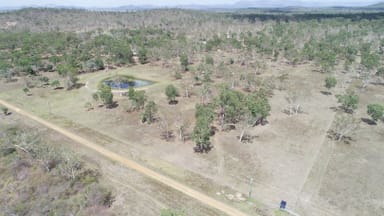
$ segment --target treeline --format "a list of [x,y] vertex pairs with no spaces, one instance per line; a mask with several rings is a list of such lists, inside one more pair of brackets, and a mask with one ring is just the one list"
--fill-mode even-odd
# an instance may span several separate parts
[[161,56],[153,52],[149,52],[149,50],[167,46],[173,39],[172,33],[160,30],[152,29],[142,29],[140,30],[116,30],[111,32],[111,34],[102,34],[94,32],[78,34],[67,32],[46,32],[42,33],[24,32],[5,32],[0,34],[0,76],[11,81],[13,76],[32,75],[36,75],[40,72],[51,72],[56,71],[63,76],[85,72],[90,72],[104,69],[106,67],[112,67],[134,64],[133,55],[137,52],[140,62],[144,64],[149,60],[157,59]]
[[[172,9],[147,11],[127,13],[107,12],[89,12],[73,10],[41,9],[29,9],[19,11],[0,14],[0,20],[11,20],[17,16],[21,23],[15,25],[22,25],[30,21],[23,20],[30,16],[44,16],[48,22],[56,19],[62,22],[70,22],[75,25],[85,19],[105,20],[107,24],[129,18],[133,24],[112,29],[101,29],[75,32],[55,30],[43,32],[10,30],[0,31],[0,76],[11,82],[14,75],[35,75],[43,71],[56,71],[61,75],[68,78],[67,89],[72,88],[76,82],[77,73],[96,71],[106,68],[134,64],[134,56],[138,58],[138,63],[144,64],[161,60],[163,65],[167,65],[172,59],[179,57],[187,57],[190,63],[197,63],[203,53],[215,53],[218,49],[235,54],[229,61],[256,69],[261,69],[260,57],[270,59],[274,61],[284,60],[291,64],[298,64],[310,61],[314,61],[322,71],[332,71],[336,64],[343,63],[345,70],[358,69],[366,69],[373,73],[381,70],[380,64],[383,60],[384,46],[384,40],[381,36],[384,31],[384,22],[379,16],[371,20],[365,19],[353,21],[345,18],[335,18],[315,20],[308,17],[299,21],[291,20],[287,22],[266,21],[254,23],[248,19],[240,21],[223,13],[213,13]],[[72,20],[72,16],[81,16],[79,20]],[[358,17],[362,14],[348,14],[348,16]],[[242,14],[235,14],[232,16],[249,16]],[[31,28],[40,27],[35,23]],[[337,16],[337,14],[325,14],[331,16]]]
[[[27,74],[34,75],[41,71],[56,71],[64,76],[70,74],[70,78],[76,73],[93,71],[111,67],[133,64],[133,56],[137,56],[140,63],[144,63],[162,60],[166,63],[174,58],[186,55],[191,63],[198,61],[198,56],[206,52],[215,52],[220,49],[230,53],[236,53],[231,61],[251,67],[258,67],[259,63],[257,59],[261,56],[275,60],[283,59],[292,64],[298,64],[308,61],[314,61],[324,71],[330,71],[339,62],[344,62],[346,69],[351,68],[356,63],[370,70],[375,70],[379,67],[384,49],[384,40],[381,36],[384,31],[384,24],[381,13],[335,14],[296,14],[288,16],[297,16],[303,18],[290,20],[286,23],[270,20],[253,23],[253,18],[260,16],[281,16],[265,14],[235,14],[213,13],[172,9],[135,12],[128,13],[114,12],[89,12],[73,10],[43,9],[29,9],[19,11],[0,14],[0,21],[4,22],[18,19],[15,30],[9,29],[0,32],[0,75],[8,79],[15,75]],[[68,24],[54,23],[58,27],[72,25],[70,29],[84,21],[86,26],[88,21],[103,22],[100,28],[84,31],[79,27],[77,32],[54,29],[45,32],[25,31],[19,31],[17,26],[30,22],[27,18],[34,16],[44,17],[47,23],[56,21],[72,23]],[[343,18],[344,15],[352,17],[371,16],[376,19],[364,19],[352,20],[348,18]],[[113,22],[126,22],[129,18],[129,24],[120,26],[113,26]],[[48,24],[31,24],[31,29],[47,26]],[[116,29],[101,29],[106,24],[110,24]],[[73,17],[80,18],[73,21]],[[316,19],[310,18],[319,15]]]
[[384,18],[384,12],[356,12],[350,13],[352,12],[341,13],[337,12],[323,13],[286,13],[276,10],[278,11],[267,11],[270,12],[275,12],[270,14],[262,13],[237,14],[228,15],[235,19],[245,20],[253,22],[260,21],[275,21],[279,22],[300,21],[300,22],[304,21],[315,20],[320,21],[326,19],[333,19],[338,18],[347,19],[354,22],[364,20],[376,20]]
[[90,11],[75,9],[61,9],[39,8],[29,8],[21,10],[4,12],[0,12],[0,30],[13,31],[30,31],[35,32],[58,31],[85,32],[94,31],[99,29],[108,31],[112,29],[119,29],[124,28],[131,29],[151,27],[163,27],[171,29],[182,28],[186,28],[197,25],[202,22],[209,20],[216,22],[225,21],[225,16],[218,14],[214,14],[207,12],[189,10],[173,9],[159,9],[131,12]]

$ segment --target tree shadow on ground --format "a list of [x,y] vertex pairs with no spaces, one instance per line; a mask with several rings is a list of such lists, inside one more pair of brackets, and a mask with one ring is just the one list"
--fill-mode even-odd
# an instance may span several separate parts
[[69,88],[66,89],[68,90],[79,89],[85,86],[85,84],[83,83],[77,83],[75,84]]
[[114,102],[106,107],[108,109],[113,109],[118,107],[120,105],[116,102],[118,101],[114,101]]
[[377,86],[384,86],[384,82],[371,82],[370,84]]
[[223,124],[222,131],[229,131],[237,129],[236,128],[235,124],[225,124],[224,126]]
[[170,141],[174,141],[175,137],[175,136],[172,130],[167,130],[169,131],[162,131],[161,134],[161,138],[166,141],[168,142]]
[[327,96],[332,95],[332,93],[327,91],[320,91],[320,93]]
[[[241,143],[252,143],[253,139],[260,137],[256,135],[251,135],[245,134],[242,138]],[[240,139],[240,136],[237,136],[237,139]]]
[[340,110],[339,107],[337,107],[333,106],[333,107],[328,108],[336,112]]
[[74,89],[78,89],[83,87],[86,85],[83,83],[77,83],[71,88]]
[[369,125],[377,125],[377,123],[371,119],[367,118],[361,118],[361,120],[365,123]]
[[352,114],[355,112],[351,109],[347,109],[343,107],[341,105],[336,107],[335,106],[328,108],[336,112],[343,112],[347,114]]
[[170,105],[174,105],[178,104],[178,100],[172,100],[171,102],[170,100],[168,104]]
[[340,140],[338,140],[338,135],[334,130],[331,130],[327,131],[327,136],[328,138],[337,142],[343,143],[346,144],[350,144],[354,141],[351,136],[342,136],[344,137]]

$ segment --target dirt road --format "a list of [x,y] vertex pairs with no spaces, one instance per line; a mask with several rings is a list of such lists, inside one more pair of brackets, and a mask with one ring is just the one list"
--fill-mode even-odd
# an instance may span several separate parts
[[172,179],[156,172],[141,165],[131,160],[125,158],[105,148],[75,134],[65,129],[51,123],[43,119],[29,113],[7,102],[0,99],[0,104],[1,104],[16,112],[17,113],[29,118],[47,127],[64,135],[78,143],[89,148],[110,159],[111,160],[121,163],[127,167],[136,171],[163,184],[179,191],[201,202],[206,205],[217,209],[228,215],[235,216],[246,216],[246,214],[238,210],[195,190]]

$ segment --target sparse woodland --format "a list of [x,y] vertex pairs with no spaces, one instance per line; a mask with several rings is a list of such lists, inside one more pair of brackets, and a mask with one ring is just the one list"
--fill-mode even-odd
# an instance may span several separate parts
[[[250,11],[228,12],[209,12],[175,9],[165,9],[131,12],[112,12],[54,9],[24,9],[0,13],[0,77],[4,83],[11,83],[21,79],[26,83],[21,90],[28,97],[34,97],[31,89],[51,86],[55,91],[76,89],[82,87],[78,82],[79,74],[132,66],[138,64],[156,65],[170,70],[175,81],[182,84],[168,84],[161,93],[166,105],[157,103],[143,91],[129,89],[123,96],[129,103],[127,112],[140,114],[140,120],[147,128],[157,124],[161,131],[161,137],[168,142],[177,140],[184,143],[189,140],[195,144],[189,149],[197,153],[209,153],[213,149],[212,138],[219,131],[224,133],[236,129],[238,144],[251,143],[254,138],[248,131],[256,127],[266,127],[273,108],[270,101],[276,91],[283,92],[286,106],[277,108],[290,117],[304,113],[310,115],[302,105],[307,96],[298,86],[289,86],[286,81],[291,76],[283,71],[278,77],[265,74],[267,62],[281,62],[292,67],[308,64],[314,65],[316,72],[326,74],[326,79],[318,82],[325,83],[323,94],[335,98],[337,116],[328,132],[328,137],[336,142],[348,141],[361,121],[355,117],[355,112],[363,112],[372,124],[381,124],[384,119],[384,102],[371,101],[365,110],[357,110],[360,99],[358,93],[373,85],[384,85],[384,13],[367,13],[316,12],[310,13],[259,13]],[[100,209],[106,212],[113,201],[113,195],[97,183],[98,172],[84,168],[81,162],[70,152],[52,149],[38,139],[38,135],[21,129],[11,128],[1,134],[1,174],[15,182],[12,189],[20,192],[22,196],[18,199],[1,194],[1,200],[11,203],[7,208],[0,207],[0,211],[15,215],[48,214],[52,208],[64,215],[85,213]],[[187,100],[192,97],[196,99],[194,121],[188,121],[182,113],[177,114],[175,126],[169,122],[169,118],[161,110],[174,106],[182,106],[178,102],[180,98]],[[86,104],[88,110],[104,106],[112,109],[117,104],[109,86],[101,85],[93,95],[93,102]],[[44,173],[44,181],[51,182],[58,194],[45,193],[48,187],[36,182],[24,189],[20,186],[27,172],[37,175]],[[57,73],[61,79],[49,80],[46,73]],[[66,201],[56,200],[48,204],[51,196],[65,197]],[[161,215],[184,215],[180,213],[172,214],[171,210],[165,210]],[[6,116],[9,112],[5,106],[2,111]],[[40,202],[33,197],[43,197]],[[21,204],[27,200],[30,204]]]
[[[214,102],[209,98],[214,98],[213,92],[218,92],[214,79],[218,77],[225,77],[225,84],[232,88],[256,93],[261,90],[272,93],[276,80],[262,80],[256,76],[263,71],[262,58],[274,61],[281,59],[292,65],[302,64],[310,61],[317,65],[320,72],[334,74],[336,65],[343,65],[345,71],[360,76],[363,89],[370,83],[383,83],[382,66],[384,48],[382,13],[348,15],[343,14],[328,16],[324,14],[264,15],[221,13],[213,13],[172,9],[143,11],[126,13],[118,12],[97,12],[78,10],[41,9],[25,9],[20,11],[1,13],[0,23],[17,23],[13,26],[4,26],[0,35],[0,75],[7,81],[12,81],[13,76],[28,76],[25,89],[27,94],[29,88],[49,84],[46,77],[39,77],[40,72],[55,71],[65,78],[62,84],[67,90],[76,87],[77,74],[135,64],[134,56],[138,55],[140,64],[160,62],[166,67],[175,67],[175,78],[185,80],[190,72],[194,78],[195,84],[202,85],[200,92],[202,104]],[[301,106],[294,101],[298,98],[292,91],[287,97],[288,106],[286,110],[289,115],[300,112]],[[209,53],[213,54],[219,50],[232,54],[232,58],[215,60]],[[232,71],[231,64],[239,64],[255,72]],[[100,97],[108,107],[112,102],[112,98]],[[232,123],[237,123],[246,116],[233,117]],[[262,115],[264,119],[268,114],[257,113],[253,110],[253,119],[257,115]],[[180,66],[169,60],[180,58]],[[351,112],[353,107],[342,105],[346,111]],[[190,85],[186,84],[184,91],[189,96],[188,89]],[[224,107],[219,105],[218,112],[225,112]],[[57,81],[50,84],[55,87],[61,85]],[[191,64],[198,65],[189,70]],[[240,112],[241,115],[249,115],[245,112]],[[199,61],[202,55],[205,60]],[[223,117],[220,119],[223,128]],[[171,103],[176,98],[172,96]],[[229,103],[241,103],[235,101]]]

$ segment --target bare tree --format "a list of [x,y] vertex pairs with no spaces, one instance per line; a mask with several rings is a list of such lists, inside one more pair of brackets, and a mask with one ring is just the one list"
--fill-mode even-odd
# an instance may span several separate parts
[[242,80],[243,82],[244,90],[248,92],[255,92],[257,90],[258,82],[258,81],[254,73],[248,73],[244,75],[244,79]]
[[302,99],[303,93],[298,89],[288,89],[287,92],[287,96],[286,94],[285,98],[288,103],[287,107],[284,110],[284,112],[291,116],[302,112],[302,107],[300,101]]
[[363,89],[367,89],[366,88],[371,82],[373,82],[373,81],[375,77],[375,73],[371,70],[360,71],[360,76],[362,84],[361,88]]
[[192,80],[188,78],[184,79],[182,81],[182,87],[184,91],[184,97],[185,97],[189,98],[191,95],[191,93],[193,85]]
[[170,128],[170,123],[169,119],[170,119],[164,112],[160,112],[159,115],[159,127],[161,130],[161,137],[167,141],[171,141],[171,140],[173,137],[173,132]]
[[24,130],[20,130],[16,132],[16,137],[10,136],[8,136],[9,140],[8,141],[9,144],[13,144],[15,147],[20,149],[28,153],[33,153],[39,144],[40,144],[41,140],[37,132],[35,131],[30,131],[28,132]]
[[[287,84],[288,77],[289,79],[288,73],[281,73],[276,79],[277,82],[276,87],[279,91],[286,90],[288,87],[288,82]],[[274,79],[275,81],[275,78]]]
[[225,73],[226,69],[227,70],[229,69],[225,66],[224,62],[220,62],[214,69],[214,71],[213,69],[216,78],[222,78]]
[[239,78],[239,73],[236,71],[232,69],[234,68],[229,68],[225,70],[224,69],[223,75],[226,82],[231,88],[235,88],[238,84]]
[[260,61],[256,60],[255,62],[251,64],[253,70],[255,75],[257,75],[261,74],[261,72],[266,70],[267,68],[267,64],[266,66],[265,62]]
[[332,130],[329,131],[331,138],[335,139],[337,141],[341,141],[349,134],[358,127],[359,121],[355,119],[352,115],[348,114],[342,114],[338,116],[337,116],[335,120],[334,126],[333,126]]
[[273,90],[276,89],[276,84],[275,77],[273,76],[268,76],[270,77],[266,77],[262,79],[260,85],[266,90],[267,94],[271,95],[273,94]]
[[82,166],[82,164],[81,162],[76,155],[72,152],[71,152],[64,150],[63,152],[62,150],[61,156],[62,158],[58,167],[60,174],[66,178],[73,180],[75,180],[78,175],[80,174]]
[[205,104],[210,98],[212,94],[211,85],[210,83],[206,82],[204,82],[201,90],[201,100],[202,104]]
[[46,144],[42,142],[38,131],[29,131],[21,130],[17,132],[16,138],[13,141],[15,147],[31,155],[33,159],[39,162],[47,172],[51,171],[52,169],[56,167],[60,160],[60,155],[58,151],[53,146]]
[[246,112],[244,116],[243,114],[241,121],[240,119],[239,124],[241,128],[241,132],[239,138],[239,142],[241,143],[243,141],[244,137],[246,134],[248,129],[254,126],[257,118],[252,116],[253,115],[249,112]]
[[50,145],[46,144],[40,144],[35,150],[36,158],[44,168],[47,172],[49,172],[59,164],[61,156],[57,149]]
[[183,142],[185,142],[186,137],[186,133],[190,125],[190,122],[184,117],[182,113],[178,113],[176,116],[175,122],[175,126],[177,130],[179,135],[179,139]]

